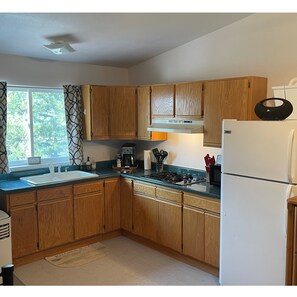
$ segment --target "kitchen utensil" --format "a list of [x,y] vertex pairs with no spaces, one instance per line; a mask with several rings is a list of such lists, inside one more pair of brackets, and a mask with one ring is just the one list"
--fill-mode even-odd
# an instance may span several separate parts
[[159,148],[156,148],[152,149],[152,151],[157,161],[158,161],[159,155],[160,157],[160,153],[158,149]]

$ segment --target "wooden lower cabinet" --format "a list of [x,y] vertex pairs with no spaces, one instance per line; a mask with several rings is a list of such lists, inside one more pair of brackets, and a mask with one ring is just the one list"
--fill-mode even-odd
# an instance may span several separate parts
[[181,252],[182,244],[182,206],[180,205],[165,201],[156,200],[157,206],[157,224],[156,228],[157,232],[157,236],[156,238],[157,242],[164,246],[168,247],[174,250]]
[[220,232],[220,201],[216,199],[203,197],[195,194],[184,194],[183,221],[183,253],[196,259],[206,263],[214,267],[219,267]]
[[119,178],[113,178],[111,179],[106,179],[104,183],[104,222],[105,227],[104,228],[105,232],[109,232],[120,229],[120,182]]
[[93,182],[85,183],[74,185],[74,228],[75,240],[84,238],[103,233],[104,229],[104,202],[103,181],[97,181]]
[[133,232],[138,235],[146,238],[153,241],[156,241],[156,231],[157,211],[157,207],[156,202],[154,198],[142,195],[134,194],[133,199]]
[[[13,258],[16,258],[24,256],[29,255],[37,251],[38,247],[38,236],[37,221],[36,198],[35,191],[27,192],[9,195],[10,205],[11,226],[12,242],[12,254]],[[7,211],[9,209],[4,209]]]
[[188,256],[190,256],[200,261],[204,261],[205,257],[205,216],[203,210],[196,209],[184,206],[183,211],[183,253]]
[[60,187],[42,190],[37,191],[38,209],[38,222],[39,246],[40,250],[46,249],[68,243],[74,240],[73,223],[73,205],[72,186],[67,186],[63,187]]
[[120,224],[122,229],[132,232],[132,209],[133,189],[133,181],[130,179],[125,178],[121,178],[120,181]]
[[219,267],[219,259],[220,239],[220,215],[215,213],[211,213],[205,212],[205,262],[215,267]]

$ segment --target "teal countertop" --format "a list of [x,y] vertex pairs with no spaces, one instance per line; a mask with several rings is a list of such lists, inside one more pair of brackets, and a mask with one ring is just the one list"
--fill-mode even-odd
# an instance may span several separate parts
[[[125,177],[137,180],[151,183],[157,185],[164,186],[182,191],[206,196],[220,199],[220,187],[213,186],[206,182],[184,186],[177,185],[165,183],[161,181],[149,179],[144,176],[154,172],[153,170],[145,170],[141,168],[136,169],[133,173],[121,173],[116,170],[114,170],[110,167],[104,166],[103,165],[101,169],[99,165],[94,173],[98,174],[98,177],[67,182],[52,184],[35,186],[25,181],[18,179],[22,176],[27,176],[37,174],[49,173],[46,170],[33,171],[7,174],[0,179],[0,190],[2,193],[17,192],[30,190],[37,189],[55,187],[61,185],[65,185],[69,184],[85,182],[87,181],[104,179],[114,177]],[[194,171],[197,173],[205,177],[205,172],[201,171]]]

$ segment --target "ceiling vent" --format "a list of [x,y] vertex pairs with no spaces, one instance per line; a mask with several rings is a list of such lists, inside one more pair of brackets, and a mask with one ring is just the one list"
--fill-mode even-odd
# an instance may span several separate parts
[[75,49],[72,48],[69,43],[68,43],[61,41],[57,41],[59,42],[52,43],[48,45],[44,45],[44,47],[45,47],[52,52],[57,55],[60,55],[75,52]]

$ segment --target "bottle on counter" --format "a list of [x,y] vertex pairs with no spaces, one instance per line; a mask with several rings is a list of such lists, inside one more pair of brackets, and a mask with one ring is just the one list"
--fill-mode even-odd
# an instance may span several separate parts
[[119,154],[117,154],[116,164],[118,164],[115,166],[120,167],[121,167],[121,155]]
[[88,171],[92,171],[92,164],[91,164],[89,156],[87,157],[86,166],[86,170]]

